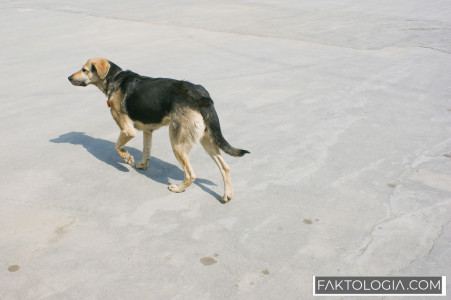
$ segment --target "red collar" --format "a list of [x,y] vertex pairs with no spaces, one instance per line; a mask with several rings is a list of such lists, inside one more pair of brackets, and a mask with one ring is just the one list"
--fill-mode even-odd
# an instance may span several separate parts
[[108,98],[107,103],[107,105],[110,109],[111,106]]

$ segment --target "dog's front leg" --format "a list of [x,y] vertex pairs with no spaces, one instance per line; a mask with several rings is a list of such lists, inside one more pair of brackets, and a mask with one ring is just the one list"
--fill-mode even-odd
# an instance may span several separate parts
[[134,165],[134,157],[124,148],[124,145],[136,135],[136,131],[132,128],[126,128],[121,130],[119,137],[116,143],[115,148],[118,153],[121,157],[123,161],[132,166]]
[[144,170],[147,169],[150,159],[151,155],[152,135],[153,131],[144,131],[143,134],[143,144],[142,161],[136,164],[136,168]]
[[118,108],[116,110],[116,103],[113,101],[111,113],[114,119],[121,130],[119,137],[115,145],[116,150],[124,162],[133,166],[134,164],[134,159],[132,155],[124,148],[123,148],[126,143],[136,136],[136,132],[133,126],[133,124],[129,117],[125,114],[120,113]]

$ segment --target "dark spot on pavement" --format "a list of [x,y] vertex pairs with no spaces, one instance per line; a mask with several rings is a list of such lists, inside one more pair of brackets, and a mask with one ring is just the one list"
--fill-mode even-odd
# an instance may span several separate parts
[[262,272],[264,275],[268,275],[270,273],[269,270],[265,269],[266,270],[262,270]]
[[200,261],[202,264],[208,266],[206,265],[211,265],[217,263],[217,261],[211,257],[204,257],[200,259]]
[[303,223],[308,224],[312,224],[312,221],[309,219],[305,219],[304,218]]
[[214,252],[213,257],[218,257],[220,255],[216,253],[215,254]]
[[13,272],[15,272],[19,270],[20,268],[21,267],[17,265],[13,265],[9,267],[8,270],[8,271]]
[[395,188],[396,186],[396,184],[390,183],[389,183],[386,185],[390,188]]
[[451,154],[444,154],[443,156],[447,158],[451,158]]
[[255,282],[250,282],[250,285],[253,285],[254,283]]

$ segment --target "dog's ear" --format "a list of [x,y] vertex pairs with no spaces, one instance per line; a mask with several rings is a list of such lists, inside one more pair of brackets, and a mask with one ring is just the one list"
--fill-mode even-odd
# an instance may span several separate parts
[[95,58],[93,59],[92,60],[91,70],[92,72],[96,71],[98,75],[101,79],[104,79],[107,75],[110,68],[110,64],[109,61],[103,58]]

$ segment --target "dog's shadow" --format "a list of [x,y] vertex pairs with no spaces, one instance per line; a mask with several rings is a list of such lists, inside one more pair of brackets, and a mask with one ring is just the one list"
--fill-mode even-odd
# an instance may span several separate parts
[[[66,143],[83,146],[89,153],[99,160],[107,164],[112,166],[118,170],[123,172],[127,172],[130,170],[122,164],[122,161],[115,150],[115,145],[113,142],[89,136],[82,132],[72,132],[63,134],[56,138],[49,141],[53,143]],[[147,170],[138,170],[134,168],[137,172],[142,174],[155,181],[166,185],[170,184],[169,178],[176,181],[183,181],[184,177],[183,171],[174,165],[163,161],[153,156],[152,156]],[[194,183],[200,187],[204,191],[213,196],[219,201],[220,195],[204,185],[216,186],[216,184],[209,180],[197,178]],[[134,156],[136,161],[139,161],[142,156],[141,151],[130,147],[126,147],[130,154]]]

